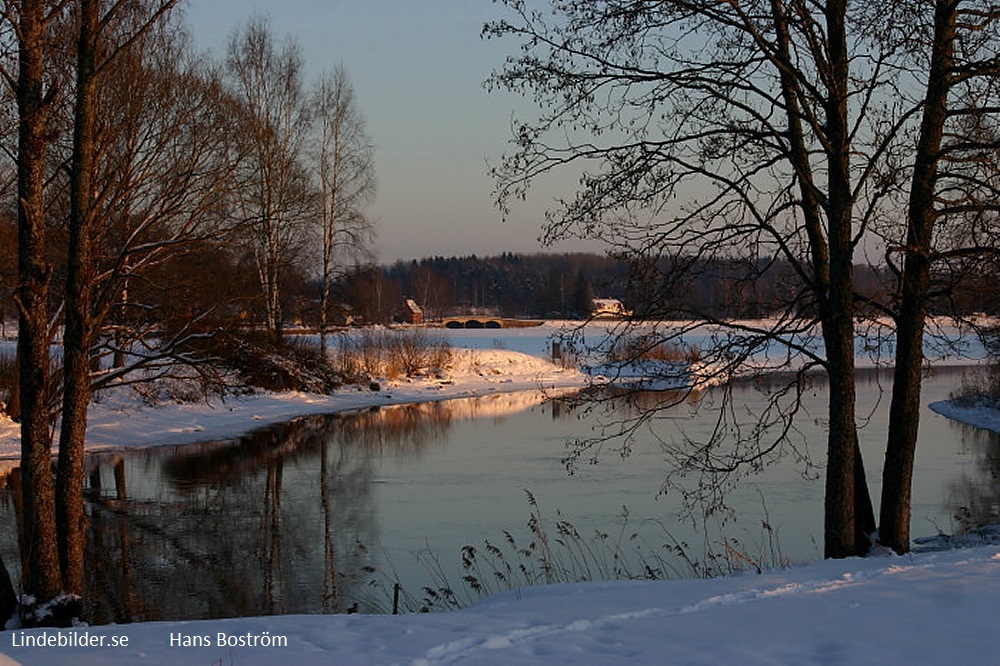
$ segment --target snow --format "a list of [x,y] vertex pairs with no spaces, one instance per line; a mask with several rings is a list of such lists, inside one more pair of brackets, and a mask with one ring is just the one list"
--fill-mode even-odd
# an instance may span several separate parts
[[[251,429],[285,421],[306,414],[342,412],[373,407],[540,389],[549,392],[581,388],[589,378],[575,369],[561,367],[534,355],[502,349],[468,349],[454,349],[452,368],[444,375],[379,381],[380,390],[372,391],[368,387],[348,386],[330,395],[265,392],[242,396],[230,396],[223,401],[160,405],[153,409],[146,407],[130,388],[104,394],[88,409],[87,450],[94,451],[162,445],[173,445],[234,437]],[[19,427],[6,416],[0,416],[0,463],[15,464],[20,455]]]
[[[1000,547],[994,546],[906,556],[827,561],[756,575],[747,574],[709,580],[567,584],[534,588],[498,595],[466,609],[441,613],[388,616],[337,615],[284,616],[189,622],[136,624],[64,630],[7,631],[0,635],[0,651],[24,665],[63,664],[70,656],[73,664],[271,664],[278,660],[291,664],[693,664],[889,664],[996,663],[995,614],[1000,585]],[[54,643],[75,633],[100,647],[21,647],[33,637],[45,635]],[[260,643],[264,637],[285,643],[281,647],[229,646],[239,641]],[[128,646],[110,647],[112,639],[126,637]],[[207,647],[183,647],[201,639]]]
[[949,400],[929,404],[930,409],[943,416],[958,421],[983,429],[1000,433],[1000,410],[997,405],[981,401]]
[[[828,560],[785,569],[706,580],[566,584],[525,589],[497,595],[466,609],[432,614],[271,616],[204,621],[147,623],[71,629],[9,630],[0,634],[0,664],[94,664],[274,664],[278,659],[290,664],[650,664],[881,664],[996,663],[1000,650],[995,639],[995,611],[1000,592],[1000,546],[987,544],[969,548],[862,559]],[[379,391],[350,387],[332,395],[263,394],[227,399],[224,403],[171,405],[145,410],[124,392],[106,396],[90,410],[89,448],[94,449],[170,444],[229,437],[255,426],[282,421],[301,414],[532,389],[561,390],[583,385],[588,377],[544,361],[545,335],[541,330],[504,334],[504,349],[496,345],[497,330],[460,339],[455,363],[447,376],[383,382]],[[935,411],[997,430],[1000,419],[988,407],[936,403]],[[13,465],[18,455],[17,426],[0,421],[0,456]]]

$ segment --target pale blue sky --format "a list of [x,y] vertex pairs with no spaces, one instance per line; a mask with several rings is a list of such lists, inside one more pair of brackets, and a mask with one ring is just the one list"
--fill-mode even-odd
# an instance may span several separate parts
[[[493,184],[488,174],[487,159],[495,163],[506,148],[512,112],[520,100],[506,93],[487,93],[481,84],[517,45],[479,38],[482,25],[502,12],[502,6],[489,0],[187,0],[185,8],[198,47],[223,58],[229,33],[256,12],[269,16],[276,37],[292,36],[301,46],[312,77],[341,63],[348,68],[375,147],[379,187],[377,197],[369,212],[378,222],[377,252],[380,263],[433,255],[494,255],[504,251],[535,252],[542,249],[537,240],[544,210],[555,194],[536,192],[526,204],[517,205],[506,223],[492,204]],[[558,245],[554,251],[577,250],[586,245]]]

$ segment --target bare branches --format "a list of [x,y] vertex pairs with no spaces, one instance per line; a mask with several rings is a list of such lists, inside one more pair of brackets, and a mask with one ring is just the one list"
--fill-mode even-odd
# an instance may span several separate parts
[[307,170],[300,159],[307,135],[309,116],[302,79],[303,60],[296,43],[288,41],[279,49],[265,19],[255,18],[231,37],[226,65],[233,90],[243,109],[241,138],[247,145],[246,159],[241,161],[238,174],[237,203],[245,220],[254,220],[252,248],[256,261],[265,308],[268,329],[280,339],[282,326],[281,285],[287,264],[301,235],[295,232],[314,212]]
[[320,297],[320,330],[321,352],[325,354],[329,300],[333,282],[335,253],[345,258],[367,254],[374,232],[373,226],[362,211],[374,196],[375,190],[374,152],[346,70],[342,66],[321,78],[313,92],[311,102],[312,113],[317,129],[315,156],[319,181],[322,228],[322,289]]
[[[735,336],[784,343],[789,354],[828,371],[832,388],[827,488],[828,554],[837,555],[868,547],[850,523],[867,508],[853,483],[856,454],[853,377],[855,321],[888,314],[901,323],[919,320],[900,310],[914,254],[946,266],[971,257],[958,247],[960,237],[971,255],[986,245],[958,231],[971,214],[988,215],[996,208],[995,139],[981,130],[997,107],[995,5],[977,0],[944,0],[935,3],[815,2],[796,0],[652,2],[553,0],[551,14],[531,10],[520,0],[506,0],[511,17],[485,26],[485,36],[514,40],[520,48],[486,84],[531,96],[539,111],[535,120],[514,122],[510,152],[495,170],[497,205],[504,211],[549,173],[567,170],[579,176],[579,190],[549,212],[542,236],[548,242],[574,236],[599,239],[643,267],[633,272],[649,281],[635,310],[650,318],[685,317],[729,327]],[[789,300],[772,330],[744,330],[704,312],[673,312],[668,304],[697,271],[722,264],[734,272],[733,284],[751,290],[759,267],[779,265],[790,266]],[[884,255],[897,284],[884,290],[900,300],[858,293],[853,276],[857,253]],[[796,335],[817,325],[823,350],[798,343]],[[940,254],[929,249],[935,229],[952,232],[938,236]],[[891,259],[901,254],[908,258],[902,267]],[[702,465],[716,467],[706,453]],[[957,17],[948,28],[942,17]],[[942,130],[950,139],[938,146]]]

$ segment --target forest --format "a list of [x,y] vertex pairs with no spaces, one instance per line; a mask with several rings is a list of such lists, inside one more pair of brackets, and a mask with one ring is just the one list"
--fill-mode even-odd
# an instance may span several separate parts
[[[641,318],[645,307],[657,306],[656,312],[670,311],[678,318],[762,318],[781,310],[789,301],[790,266],[783,262],[752,264],[741,260],[704,262],[682,290],[674,287],[670,305],[648,303],[649,285],[628,258],[590,253],[502,253],[495,255],[439,256],[382,264],[373,261],[346,268],[331,281],[326,309],[331,325],[385,325],[401,322],[403,301],[411,298],[422,308],[426,323],[457,315],[482,314],[533,319],[586,319],[592,298],[619,298]],[[196,320],[204,330],[231,330],[266,326],[266,310],[251,258],[223,246],[207,242],[187,249],[152,270],[133,287],[133,298],[145,304],[142,314],[147,326],[174,328]],[[932,312],[951,315],[1000,314],[1000,290],[994,274],[978,272],[955,281],[955,275],[941,276],[941,294],[932,304]],[[310,264],[287,265],[280,288],[279,309],[283,313],[282,326],[290,329],[319,328],[323,280],[309,272]],[[874,303],[891,301],[892,275],[887,269],[861,264],[855,266],[855,283],[859,293]],[[14,218],[0,218],[0,282],[11,285],[16,264],[13,242],[2,242],[16,233]],[[13,318],[13,303],[3,300],[8,322]],[[118,321],[135,327],[138,322]]]
[[[651,302],[649,295],[661,293],[631,258],[583,253],[553,254],[502,254],[494,256],[436,257],[352,270],[335,283],[333,301],[347,306],[357,322],[388,323],[399,318],[400,306],[404,298],[412,298],[423,308],[426,322],[452,315],[487,313],[501,316],[546,319],[585,319],[590,313],[591,298],[620,298],[639,318],[662,316],[665,312],[678,319],[715,318],[763,318],[779,312],[791,301],[792,267],[787,261],[748,262],[740,258],[700,262],[696,269],[687,268],[683,288],[671,284],[663,302]],[[950,274],[938,276],[939,295],[930,304],[933,313],[963,316],[977,313],[1000,314],[1000,295],[994,275],[977,271],[959,276]],[[855,284],[860,296],[873,305],[890,303],[894,281],[889,269],[860,264],[855,267]],[[315,299],[303,292],[297,300],[299,322],[316,321]],[[670,261],[661,261],[663,275],[671,276]],[[308,288],[311,283],[302,280],[301,287]]]

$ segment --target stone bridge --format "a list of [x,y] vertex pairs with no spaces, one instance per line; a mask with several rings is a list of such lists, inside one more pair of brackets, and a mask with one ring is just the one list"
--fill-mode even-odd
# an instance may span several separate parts
[[458,329],[462,328],[473,329],[524,328],[538,326],[544,323],[540,320],[529,320],[473,315],[461,316],[447,317],[442,320],[443,325],[447,328]]

